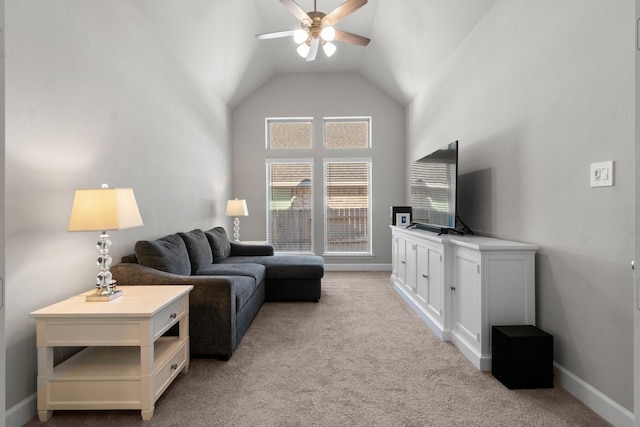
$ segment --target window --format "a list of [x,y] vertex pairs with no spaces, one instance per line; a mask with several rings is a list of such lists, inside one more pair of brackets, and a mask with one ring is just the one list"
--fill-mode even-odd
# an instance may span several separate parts
[[324,161],[325,219],[325,252],[337,254],[372,254],[372,249],[370,234],[371,226],[371,159],[363,160],[345,159],[335,160]]
[[313,160],[298,159],[292,160],[287,159],[281,160],[267,159],[267,192],[268,196],[267,217],[267,237],[269,244],[273,246],[276,251],[291,252],[313,252],[313,184],[312,180],[313,172]]
[[324,123],[325,147],[329,149],[346,148],[370,148],[370,118],[325,118]]
[[[324,146],[313,149],[313,118],[266,118],[266,146],[268,150],[281,150],[285,158],[275,159],[267,158],[267,239],[277,252],[314,252],[314,221],[313,208],[314,190],[323,187],[324,200],[323,223],[324,231],[324,254],[337,256],[350,255],[367,256],[372,255],[371,226],[372,222],[371,201],[371,173],[372,163],[370,159],[348,157],[355,149],[359,153],[366,153],[371,146],[371,117],[324,117],[323,122]],[[314,160],[312,156],[323,158],[323,183],[314,183]],[[352,150],[336,159],[329,159],[327,155],[345,149]]]
[[313,118],[266,118],[266,140],[268,149],[291,149],[312,148],[312,132]]

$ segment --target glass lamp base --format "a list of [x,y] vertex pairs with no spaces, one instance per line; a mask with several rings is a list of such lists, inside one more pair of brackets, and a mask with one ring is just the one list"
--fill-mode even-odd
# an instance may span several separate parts
[[97,262],[100,268],[96,278],[96,292],[92,295],[86,296],[86,301],[97,302],[107,302],[122,296],[122,290],[115,290],[116,281],[112,279],[112,274],[109,269],[112,262],[112,259],[109,253],[109,250],[112,244],[106,231],[103,231],[97,243],[97,247],[100,253]]
[[239,242],[240,241],[239,237],[240,237],[239,231],[240,233],[240,219],[236,217],[234,220],[234,240],[235,242]]

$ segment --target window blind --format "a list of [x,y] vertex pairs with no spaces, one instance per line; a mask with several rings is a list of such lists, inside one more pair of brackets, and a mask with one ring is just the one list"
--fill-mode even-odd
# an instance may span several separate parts
[[324,165],[325,205],[325,253],[371,253],[371,160],[357,161],[350,160],[325,160]]
[[312,148],[312,130],[313,120],[309,118],[281,119],[280,118],[267,118],[267,148],[272,149],[289,149]]
[[325,146],[330,149],[347,148],[369,148],[370,144],[370,118],[324,118],[325,132]]
[[312,178],[313,160],[302,161],[298,158],[294,161],[288,160],[276,160],[268,159],[267,164],[267,192],[268,196],[267,219],[267,240],[277,251],[290,252],[313,252],[313,186]]

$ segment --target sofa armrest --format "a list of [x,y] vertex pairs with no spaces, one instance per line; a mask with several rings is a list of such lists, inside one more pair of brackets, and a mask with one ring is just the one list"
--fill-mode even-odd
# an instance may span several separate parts
[[192,355],[216,356],[227,358],[232,354],[235,345],[237,328],[236,319],[236,278],[229,276],[183,276],[165,272],[135,263],[120,263],[110,268],[117,285],[169,285],[190,284],[194,286],[189,296],[189,322],[191,349]]
[[230,256],[274,256],[274,250],[273,246],[267,245],[249,244],[245,244],[230,242],[231,246]]

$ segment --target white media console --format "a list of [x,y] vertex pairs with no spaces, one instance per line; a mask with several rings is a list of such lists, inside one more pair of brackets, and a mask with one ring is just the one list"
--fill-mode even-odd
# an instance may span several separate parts
[[479,370],[491,371],[491,326],[514,325],[535,325],[535,253],[538,248],[534,245],[478,236],[439,235],[428,231],[392,226],[392,271],[391,278],[395,289],[437,336],[446,341],[451,341]]

